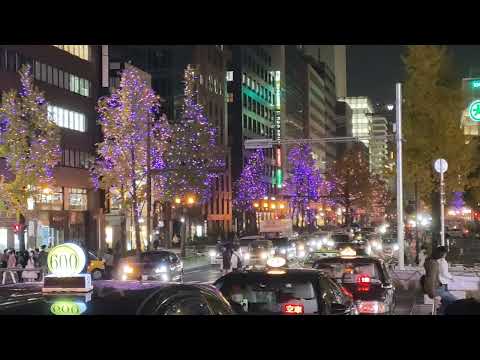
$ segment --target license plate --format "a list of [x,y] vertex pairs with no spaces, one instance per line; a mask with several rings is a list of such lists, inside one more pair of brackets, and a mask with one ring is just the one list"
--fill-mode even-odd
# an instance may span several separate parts
[[148,279],[148,275],[142,275],[142,279],[143,281],[147,281]]

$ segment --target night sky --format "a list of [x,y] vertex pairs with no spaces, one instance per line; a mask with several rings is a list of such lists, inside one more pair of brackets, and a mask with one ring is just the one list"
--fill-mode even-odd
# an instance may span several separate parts
[[[395,83],[403,80],[404,75],[403,70],[403,64],[401,60],[401,55],[405,52],[405,47],[400,45],[347,45],[347,96],[367,96],[371,98],[374,103],[393,103],[395,99]],[[450,45],[448,47],[452,53],[457,67],[461,77],[467,77],[471,67],[480,69],[480,46],[472,45]]]

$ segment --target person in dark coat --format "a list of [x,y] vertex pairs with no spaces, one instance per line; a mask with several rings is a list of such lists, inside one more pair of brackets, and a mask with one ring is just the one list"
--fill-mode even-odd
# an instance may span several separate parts
[[232,248],[229,243],[228,243],[223,246],[222,260],[223,258],[223,273],[225,274],[231,271],[231,267]]

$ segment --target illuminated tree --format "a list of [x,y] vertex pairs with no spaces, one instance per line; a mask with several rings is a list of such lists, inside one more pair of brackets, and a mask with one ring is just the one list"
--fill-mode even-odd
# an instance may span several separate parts
[[369,179],[370,183],[369,186],[370,186],[369,195],[367,199],[367,209],[370,219],[375,219],[379,221],[383,220],[386,214],[388,209],[392,202],[392,195],[388,188],[386,181],[376,174],[372,174]]
[[218,174],[224,172],[225,162],[225,155],[223,150],[216,142],[216,127],[212,126],[205,115],[203,106],[197,103],[198,94],[197,87],[198,76],[190,65],[185,71],[185,78],[184,101],[182,115],[180,121],[172,125],[172,132],[164,156],[166,168],[162,175],[163,179],[159,181],[164,185],[164,196],[165,200],[171,200],[176,196],[184,196],[188,194],[194,194],[203,204],[210,198],[213,184]]
[[238,210],[245,211],[249,211],[253,209],[253,201],[262,199],[262,198],[267,195],[267,185],[263,180],[265,165],[265,158],[263,150],[258,149],[249,156],[247,163],[243,169],[239,179],[234,186],[235,192],[234,205]]
[[476,154],[478,143],[476,139],[465,136],[463,130],[460,126],[460,119],[465,107],[465,101],[460,79],[453,71],[451,60],[447,53],[446,47],[429,45],[407,46],[407,53],[403,60],[405,65],[406,75],[404,90],[405,103],[404,108],[405,165],[405,172],[409,175],[406,179],[407,183],[416,183],[421,198],[425,201],[431,201],[433,216],[433,229],[434,239],[438,240],[440,231],[439,216],[439,202],[438,185],[439,177],[433,168],[433,162],[440,157],[446,159],[449,165],[445,178],[446,192],[448,196],[455,191],[464,191],[466,187],[478,186],[478,177],[468,177],[469,173],[478,166],[478,158]]
[[331,200],[345,208],[345,224],[350,227],[352,220],[352,214],[354,209],[359,208],[366,207],[371,188],[370,185],[370,176],[367,156],[362,150],[361,145],[356,145],[346,151],[343,156],[329,166],[326,173],[326,178],[332,185],[329,196]]
[[34,86],[29,65],[23,65],[20,70],[20,91],[12,90],[2,93],[2,106],[0,110],[0,129],[2,141],[0,148],[0,156],[5,158],[6,164],[0,185],[0,207],[9,214],[15,215],[22,229],[19,233],[19,243],[21,251],[25,249],[25,243],[23,227],[25,221],[24,217],[28,208],[28,201],[33,199],[41,187],[54,185],[53,176],[53,169],[58,163],[60,159],[60,134],[58,126],[48,118],[47,103],[43,94]]
[[315,162],[312,155],[311,147],[307,144],[295,145],[289,152],[288,157],[288,162],[290,170],[290,174],[285,184],[287,193],[290,195],[290,207],[292,211],[292,218],[296,216],[296,226],[299,226],[299,218],[301,217],[302,221],[301,226],[303,227],[306,219],[308,224],[312,224],[314,220],[314,216],[313,211],[310,211],[309,202],[319,201],[319,194],[321,179],[319,170],[315,168]]
[[[162,155],[165,139],[168,134],[168,126],[164,117],[159,117],[159,100],[151,88],[141,76],[140,71],[133,67],[128,67],[122,73],[119,88],[114,90],[111,95],[99,99],[97,108],[99,113],[99,120],[103,134],[104,140],[96,146],[99,158],[92,170],[94,181],[97,187],[102,187],[110,192],[119,194],[123,202],[122,206],[125,216],[127,207],[132,209],[135,234],[136,251],[140,252],[142,248],[141,244],[139,219],[142,207],[142,203],[146,198],[146,187],[149,169],[158,170],[163,167]],[[151,163],[148,167],[148,147],[150,147]],[[150,138],[150,146],[147,145]]]

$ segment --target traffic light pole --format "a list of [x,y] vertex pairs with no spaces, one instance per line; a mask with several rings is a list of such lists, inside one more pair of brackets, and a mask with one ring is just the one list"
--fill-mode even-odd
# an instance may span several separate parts
[[396,174],[397,200],[397,238],[399,249],[399,266],[400,270],[404,270],[404,255],[405,251],[404,244],[404,235],[403,212],[403,186],[402,151],[402,87],[401,83],[397,83],[396,86],[396,147],[397,153],[396,164],[397,170]]

